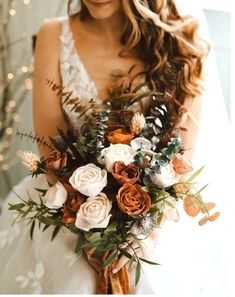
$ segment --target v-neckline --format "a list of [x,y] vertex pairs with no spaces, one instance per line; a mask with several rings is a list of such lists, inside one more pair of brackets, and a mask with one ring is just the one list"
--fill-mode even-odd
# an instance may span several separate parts
[[94,89],[96,98],[94,98],[100,102],[102,102],[107,98],[102,99],[99,93],[97,85],[95,81],[91,76],[85,65],[82,60],[78,50],[76,47],[75,42],[73,31],[71,29],[69,17],[68,16],[67,21],[68,31],[71,36],[72,46],[72,48],[79,62],[81,67],[82,67],[84,72],[87,77],[88,80],[92,85]]

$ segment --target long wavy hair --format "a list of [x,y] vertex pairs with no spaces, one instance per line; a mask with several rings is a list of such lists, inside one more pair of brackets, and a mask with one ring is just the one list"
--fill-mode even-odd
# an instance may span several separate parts
[[[173,111],[177,114],[185,99],[186,98],[194,98],[201,95],[203,88],[202,82],[203,80],[203,65],[209,49],[208,43],[200,38],[198,34],[198,21],[190,16],[181,16],[173,0],[121,0],[125,22],[123,32],[121,38],[121,42],[127,50],[134,50],[140,58],[145,62],[147,75],[147,80],[152,90],[162,92],[166,92],[172,96],[169,97],[174,98],[173,105]],[[82,9],[80,13],[80,17],[82,21],[86,20],[89,16],[87,8],[82,3]],[[69,0],[68,9],[68,14],[70,11],[70,5],[73,0]]]

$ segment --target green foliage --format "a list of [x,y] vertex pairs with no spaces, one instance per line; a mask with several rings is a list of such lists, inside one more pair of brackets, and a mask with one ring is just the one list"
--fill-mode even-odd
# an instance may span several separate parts
[[38,203],[33,200],[32,199],[28,192],[28,199],[24,200],[17,195],[17,197],[23,202],[14,204],[9,204],[9,210],[13,210],[18,214],[14,222],[26,220],[30,226],[30,238],[33,239],[33,235],[37,220],[39,223],[39,229],[42,223],[44,225],[42,231],[44,231],[51,226],[55,226],[54,230],[52,234],[52,241],[56,237],[62,226],[64,225],[61,220],[61,210],[52,210],[48,208],[44,205],[41,196],[40,198],[40,202]]

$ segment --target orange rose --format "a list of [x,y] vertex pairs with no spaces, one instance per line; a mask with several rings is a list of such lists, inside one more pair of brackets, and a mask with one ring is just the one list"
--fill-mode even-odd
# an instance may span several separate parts
[[191,164],[184,156],[179,153],[175,154],[174,155],[172,161],[173,167],[176,173],[180,174],[184,174],[189,172],[193,170],[193,168]]
[[114,177],[120,185],[121,184],[127,183],[134,184],[138,179],[140,174],[140,170],[136,165],[132,163],[128,165],[126,165],[121,161],[117,161],[113,164],[112,173]]
[[133,185],[129,183],[125,183],[119,190],[117,195],[116,197],[118,205],[120,209],[123,213],[126,213],[131,216],[137,216],[149,210],[151,206],[151,199],[149,195],[144,191],[142,189],[140,185]]
[[62,222],[68,224],[74,224],[76,220],[76,215],[81,205],[85,202],[85,198],[78,192],[70,192],[69,194],[68,192],[68,197],[66,201],[63,206],[63,213]]
[[116,129],[116,130],[109,132],[107,136],[109,142],[113,144],[121,143],[124,144],[129,144],[132,139],[133,139],[134,135],[133,135],[129,132],[127,132],[121,129]]
[[62,155],[59,151],[53,151],[46,160],[45,163],[45,169],[48,171],[53,171],[66,167],[67,163],[67,153],[63,153]]

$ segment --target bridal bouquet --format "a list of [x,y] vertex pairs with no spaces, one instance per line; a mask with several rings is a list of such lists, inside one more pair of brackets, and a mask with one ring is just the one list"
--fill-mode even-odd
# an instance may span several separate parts
[[[32,175],[47,174],[56,176],[57,182],[46,189],[38,189],[40,197],[40,202],[35,202],[29,197],[14,205],[10,205],[10,209],[17,211],[19,218],[28,218],[31,225],[30,232],[32,239],[36,221],[44,232],[48,227],[53,226],[52,238],[53,240],[63,226],[78,235],[75,251],[80,255],[84,254],[90,263],[98,273],[99,277],[98,293],[121,293],[125,294],[130,292],[128,268],[135,266],[135,283],[137,284],[140,276],[142,262],[157,265],[156,263],[144,258],[141,253],[142,244],[155,228],[160,228],[166,219],[177,221],[179,217],[178,208],[182,205],[187,214],[193,217],[202,214],[198,224],[202,225],[208,221],[213,221],[218,217],[219,212],[210,215],[209,211],[215,207],[214,203],[205,203],[200,194],[204,187],[197,189],[193,181],[203,168],[193,173],[192,165],[185,159],[180,136],[180,121],[171,119],[167,102],[167,94],[156,93],[148,91],[143,93],[137,91],[144,85],[132,87],[128,84],[128,93],[127,87],[121,84],[104,103],[98,113],[92,106],[82,113],[85,120],[79,130],[71,129],[66,132],[58,129],[58,136],[50,139],[50,143],[40,141],[51,149],[51,153],[47,160],[29,152],[21,153],[22,162],[30,169]],[[125,265],[117,274],[112,273],[112,268],[122,254],[129,259],[129,267]],[[145,115],[141,111],[134,108],[142,99],[151,97],[151,103]],[[52,82],[48,83],[54,89],[59,88]],[[76,102],[67,96],[67,103]]]

